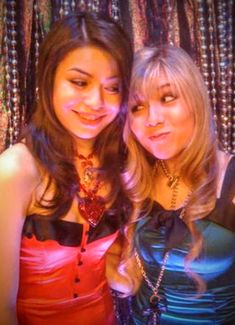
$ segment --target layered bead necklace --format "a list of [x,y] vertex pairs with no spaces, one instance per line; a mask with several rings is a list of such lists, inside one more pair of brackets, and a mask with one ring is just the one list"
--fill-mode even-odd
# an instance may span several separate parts
[[94,227],[98,224],[102,217],[105,209],[105,203],[103,198],[97,194],[100,189],[102,185],[101,181],[97,177],[97,173],[94,169],[94,165],[92,159],[94,156],[94,152],[86,157],[78,153],[78,157],[81,162],[81,168],[80,185],[78,197],[78,205],[79,211],[82,217],[93,227]]
[[[155,284],[152,283],[147,275],[142,262],[138,253],[136,249],[135,249],[134,253],[137,264],[144,279],[148,286],[152,291],[152,293],[149,299],[149,307],[143,311],[143,316],[148,317],[148,325],[160,325],[160,318],[162,311],[166,310],[166,306],[162,307],[160,305],[160,301],[163,301],[162,297],[159,294],[159,288],[163,278],[165,269],[169,255],[169,250],[164,255],[163,260],[158,277]],[[168,180],[167,185],[172,191],[171,203],[170,207],[173,211],[176,207],[176,204],[180,179],[180,176],[172,175],[170,174],[164,161],[160,160],[159,164],[165,176]],[[180,214],[180,218],[183,218],[186,202],[185,202],[184,206]]]

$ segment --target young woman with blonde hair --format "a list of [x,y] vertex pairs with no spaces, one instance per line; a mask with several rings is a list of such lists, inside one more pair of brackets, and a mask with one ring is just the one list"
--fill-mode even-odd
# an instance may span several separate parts
[[132,229],[129,233],[130,245],[127,249],[131,257],[120,268],[123,274],[129,275],[119,288],[126,294],[135,294],[132,303],[132,324],[231,324],[235,319],[235,248],[235,158],[218,150],[215,131],[206,88],[201,75],[193,60],[182,49],[168,45],[156,48],[144,48],[136,54],[131,82],[128,117],[125,125],[124,138],[129,151],[127,166],[123,176],[126,190],[135,207],[132,217]]

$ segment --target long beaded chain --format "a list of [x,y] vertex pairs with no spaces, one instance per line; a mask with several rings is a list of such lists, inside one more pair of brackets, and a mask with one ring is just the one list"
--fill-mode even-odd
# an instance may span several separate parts
[[173,25],[174,21],[174,15],[176,10],[175,9],[176,5],[176,1],[168,0],[166,1],[167,5],[166,8],[167,12],[167,16],[168,34],[168,43],[172,45],[174,45],[175,33],[175,29]]
[[39,44],[40,36],[40,25],[39,10],[38,5],[36,0],[33,7],[35,18],[35,31],[34,35],[35,39],[35,67],[37,70],[39,54],[39,50],[40,42]]
[[6,3],[4,16],[5,26],[4,48],[5,56],[5,63],[6,85],[6,103],[8,119],[8,136],[9,146],[13,145],[18,138],[20,127],[21,129],[21,122],[24,118],[24,111],[20,112],[19,98],[19,80],[18,65],[17,44],[16,37],[17,33],[16,10],[17,5],[16,1],[11,1]]
[[115,21],[119,21],[120,19],[119,1],[117,0],[112,0],[111,3],[111,15]]
[[218,27],[219,49],[220,49],[219,54],[220,81],[220,95],[219,102],[221,109],[221,127],[222,131],[221,136],[223,146],[225,151],[228,152],[229,134],[229,130],[228,123],[229,119],[228,115],[228,109],[227,84],[226,80],[227,72],[227,63],[226,65],[227,57],[227,53],[228,51],[226,39],[226,24],[227,26],[226,18],[226,14],[225,10],[226,4],[222,1],[218,1],[218,21],[219,23]]
[[[4,89],[5,77],[4,73],[5,69],[5,62],[4,45],[2,48],[0,45],[0,153],[4,150],[6,141],[6,133],[8,122],[7,111],[5,101],[5,93]],[[0,4],[0,30],[4,31],[3,32],[2,35],[0,32],[0,44],[4,43],[3,42],[3,34],[4,34],[6,30],[4,30],[4,23],[6,19],[4,12],[4,3]]]
[[[217,106],[216,89],[216,61],[217,59],[216,55],[215,50],[218,46],[217,41],[217,39],[215,35],[215,28],[216,24],[215,19],[215,5],[213,1],[207,0],[208,10],[208,34],[209,42],[210,66],[210,94],[213,116],[215,123],[216,131],[216,135],[218,132],[217,127],[218,123],[217,110],[216,104]],[[203,63],[207,66],[205,67],[208,68],[208,63]]]
[[234,148],[231,140],[232,140],[233,135],[232,124],[233,113],[232,102],[232,94],[233,90],[232,87],[233,73],[232,69],[233,63],[233,36],[232,38],[233,32],[233,7],[234,5],[233,0],[229,0],[227,4],[228,19],[227,22],[227,29],[228,49],[227,60],[228,64],[227,71],[227,82],[228,88],[227,86],[228,106],[228,135],[229,133],[228,150],[229,152],[233,152]]

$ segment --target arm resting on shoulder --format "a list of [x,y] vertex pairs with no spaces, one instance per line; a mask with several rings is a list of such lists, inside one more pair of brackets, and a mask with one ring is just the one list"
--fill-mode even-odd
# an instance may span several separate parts
[[131,295],[137,291],[140,285],[141,281],[141,275],[136,265],[134,257],[131,257],[128,261],[127,266],[126,264],[125,271],[120,263],[121,261],[122,252],[124,248],[124,243],[125,239],[121,236],[120,236],[109,249],[106,256],[106,276],[110,287],[115,290],[120,292],[125,296]]

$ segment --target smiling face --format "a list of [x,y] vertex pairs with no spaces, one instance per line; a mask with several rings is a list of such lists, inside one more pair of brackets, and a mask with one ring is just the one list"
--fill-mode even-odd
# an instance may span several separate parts
[[118,67],[116,62],[109,53],[96,47],[90,46],[86,46],[81,48],[76,49],[71,52],[61,61],[56,70],[54,82],[53,95],[53,103],[56,116],[65,129],[75,137],[79,141],[86,141],[94,143],[95,139],[105,127],[109,125],[115,118],[119,112],[121,100],[121,84]]
[[162,72],[159,76],[157,86],[156,88],[151,90],[147,100],[141,98],[138,91],[138,99],[130,101],[129,121],[131,129],[140,144],[149,152],[158,159],[165,159],[173,161],[178,155],[189,143],[194,130],[194,118],[193,113],[187,106],[182,96],[176,92],[169,82],[165,74]]

